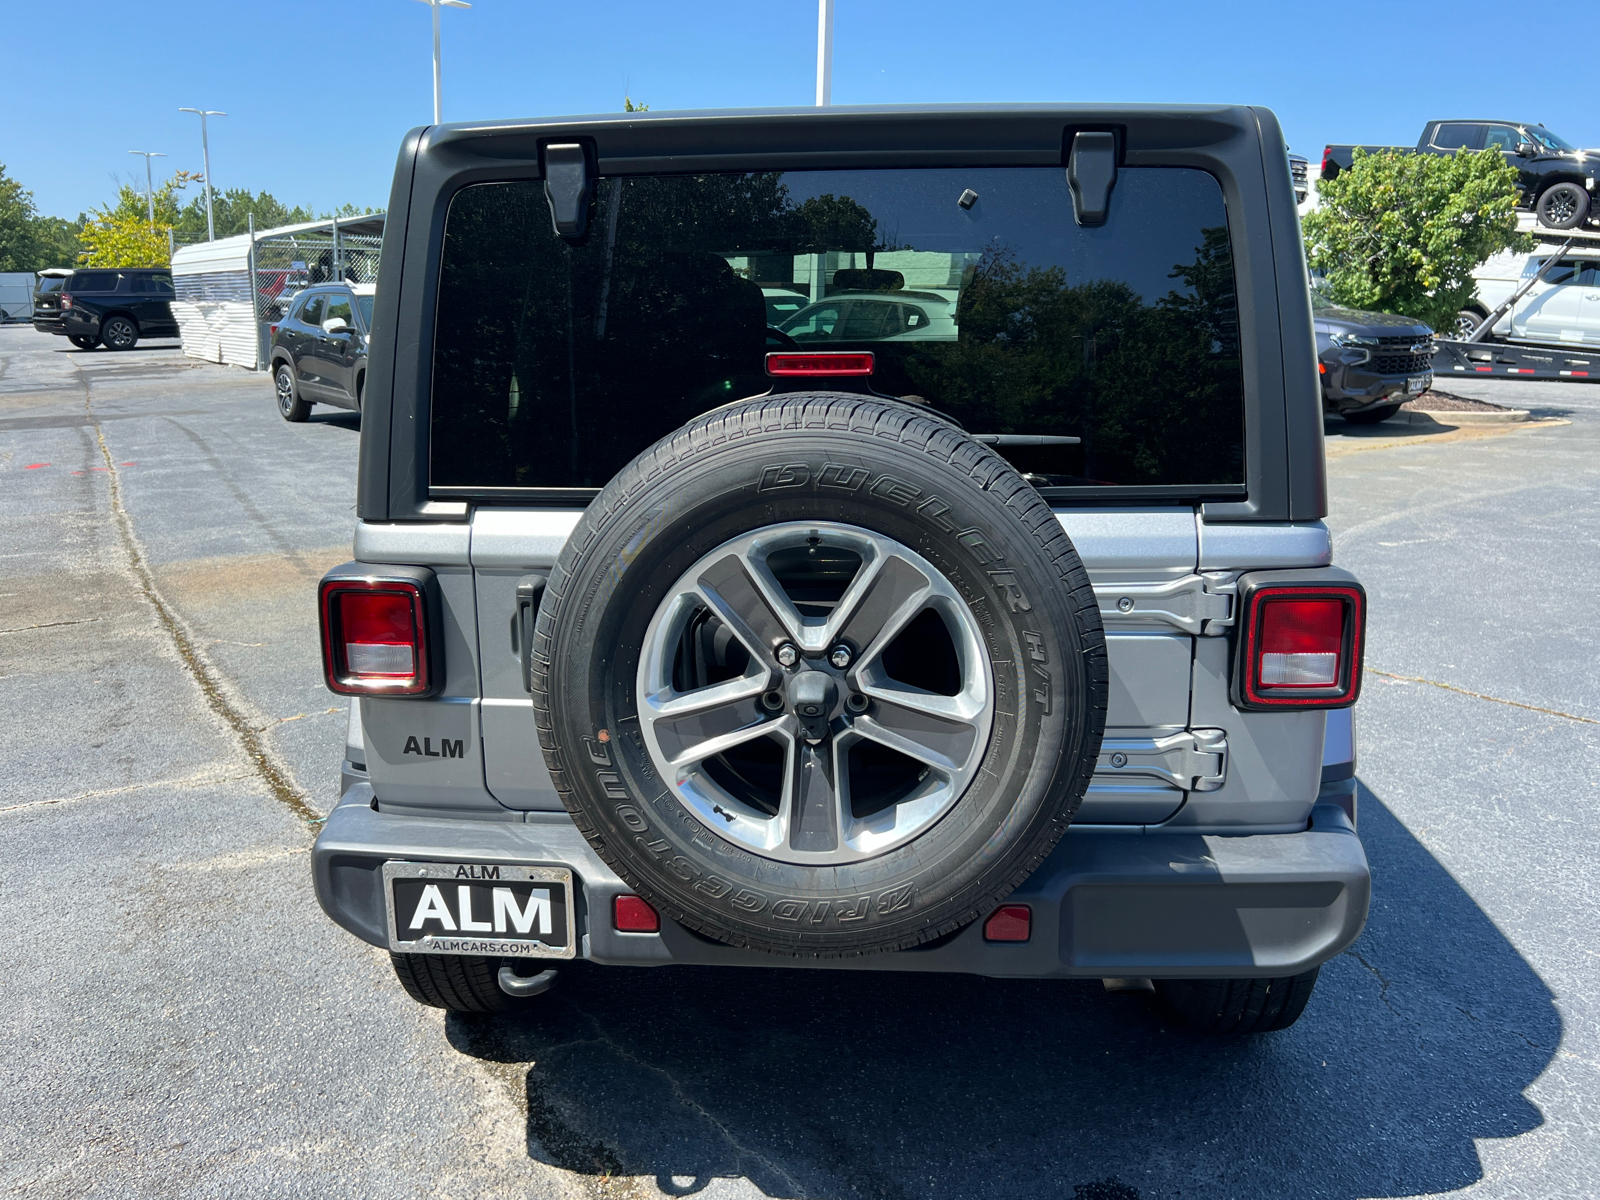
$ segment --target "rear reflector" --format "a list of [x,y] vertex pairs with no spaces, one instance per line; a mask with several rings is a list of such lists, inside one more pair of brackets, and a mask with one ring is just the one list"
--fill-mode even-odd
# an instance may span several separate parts
[[614,897],[614,927],[617,931],[628,932],[654,933],[660,931],[660,919],[658,914],[646,901],[635,895],[625,894]]
[[334,578],[322,582],[320,607],[325,673],[328,687],[338,694],[411,695],[429,690],[425,608],[420,585],[410,581]]
[[874,355],[869,352],[841,352],[795,353],[774,352],[766,354],[766,373],[772,377],[848,377],[870,376],[874,370]]
[[1259,587],[1248,591],[1243,618],[1246,634],[1242,666],[1244,707],[1339,707],[1351,704],[1359,693],[1365,594],[1355,585],[1334,584],[1326,587],[1287,585]]
[[984,924],[984,940],[991,942],[1027,942],[1031,935],[1031,909],[1025,905],[1006,905],[996,910]]

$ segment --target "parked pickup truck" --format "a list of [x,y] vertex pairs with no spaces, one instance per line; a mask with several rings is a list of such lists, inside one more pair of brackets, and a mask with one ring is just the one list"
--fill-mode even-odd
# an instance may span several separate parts
[[1518,168],[1519,206],[1536,214],[1541,224],[1554,229],[1581,228],[1591,217],[1591,199],[1600,170],[1600,151],[1578,150],[1540,124],[1497,120],[1437,120],[1428,122],[1416,147],[1329,145],[1324,150],[1321,179],[1330,180],[1352,164],[1355,149],[1370,154],[1390,152],[1417,152],[1444,156],[1462,150],[1499,149]]
[[[1360,689],[1365,593],[1332,559],[1311,307],[1281,127],[1261,107],[998,106],[623,114],[429,127],[408,135],[397,163],[374,306],[352,560],[322,578],[319,608],[328,687],[353,698],[341,794],[311,854],[317,898],[333,922],[390,955],[400,984],[419,1003],[467,1013],[519,1013],[565,972],[690,965],[854,971],[948,972],[1011,978],[1086,979],[1150,994],[1181,1021],[1218,1034],[1278,1031],[1304,1010],[1320,967],[1355,941],[1367,915],[1371,877],[1357,832],[1351,707]],[[772,325],[771,288],[802,279],[813,308]]]

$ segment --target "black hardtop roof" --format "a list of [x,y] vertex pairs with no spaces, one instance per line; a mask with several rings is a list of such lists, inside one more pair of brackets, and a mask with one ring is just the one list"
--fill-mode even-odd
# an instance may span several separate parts
[[964,104],[603,113],[416,127],[402,141],[393,178],[377,293],[359,474],[358,513],[366,521],[465,521],[473,503],[430,491],[429,474],[434,332],[446,219],[454,197],[469,186],[541,180],[547,143],[579,141],[601,176],[758,171],[1063,166],[1077,132],[1115,132],[1118,167],[1190,168],[1215,177],[1227,207],[1239,296],[1246,439],[1246,496],[1203,500],[1207,521],[1317,520],[1326,513],[1321,406],[1303,255],[1282,128],[1269,108],[1239,105]]
[[425,154],[461,152],[481,158],[527,158],[545,142],[562,138],[591,138],[602,160],[682,154],[687,157],[827,154],[831,160],[854,153],[872,153],[881,166],[883,153],[953,152],[972,163],[1048,155],[1051,163],[1061,162],[1066,130],[1115,128],[1124,137],[1124,154],[1135,156],[1145,144],[1170,149],[1175,139],[1198,146],[1212,145],[1239,133],[1259,131],[1258,111],[1244,106],[1202,105],[972,104],[958,105],[842,106],[606,113],[449,124],[417,128],[412,134]]

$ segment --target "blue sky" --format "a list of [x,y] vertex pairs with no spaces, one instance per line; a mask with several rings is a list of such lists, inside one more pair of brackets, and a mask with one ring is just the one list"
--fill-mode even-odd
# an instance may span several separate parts
[[[1316,158],[1325,142],[1411,143],[1428,118],[1490,116],[1542,121],[1579,146],[1600,146],[1600,113],[1584,88],[1539,88],[1506,50],[1504,5],[1345,1],[1336,5],[1170,2],[1082,4],[1013,0],[837,0],[834,102],[844,104],[986,101],[1238,102],[1266,105],[1279,113],[1293,149]],[[147,0],[138,6],[82,0],[71,8],[12,0],[1,24],[6,80],[0,159],[47,213],[71,216],[114,195],[115,181],[143,171],[128,149],[167,151],[159,169],[200,169],[199,124],[180,105],[226,110],[210,127],[215,186],[267,189],[283,200],[325,210],[344,202],[384,206],[400,137],[431,118],[430,24],[427,7],[412,0],[344,0],[340,3]],[[701,0],[674,4],[603,0],[561,5],[538,0],[476,0],[473,10],[443,13],[446,121],[619,110],[625,90],[654,109],[809,104],[814,98],[816,0]]]

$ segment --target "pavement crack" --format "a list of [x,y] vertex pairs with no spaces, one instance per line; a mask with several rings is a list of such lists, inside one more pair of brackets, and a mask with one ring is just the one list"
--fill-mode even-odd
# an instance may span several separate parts
[[1451,684],[1422,677],[1406,676],[1366,666],[1365,670],[1374,675],[1399,681],[1424,684],[1469,697],[1522,709],[1581,723],[1600,725],[1600,720],[1553,709],[1500,698],[1473,691]]
[[1404,1019],[1408,1019],[1395,1008],[1387,996],[1391,983],[1377,968],[1354,949],[1348,949],[1343,953],[1354,958],[1370,973],[1380,982],[1380,1001],[1393,1012]]
[[80,625],[99,622],[107,619],[103,617],[93,617],[73,620],[40,623],[27,626],[4,629],[0,629],[0,636],[36,630]]
[[72,803],[85,800],[125,794],[138,791],[163,788],[177,789],[198,787],[237,781],[251,777],[238,769],[229,771],[209,767],[188,777],[151,781],[91,790],[67,796],[23,802],[0,807],[0,813],[11,813],[38,808]]
[[74,363],[82,386],[85,413],[94,433],[107,473],[110,505],[118,533],[138,588],[155,613],[178,656],[214,712],[229,726],[256,774],[281,803],[313,829],[323,821],[294,780],[292,772],[269,747],[243,704],[237,699],[223,674],[210,662],[180,616],[161,593],[147,561],[122,496],[119,471],[93,407],[90,382],[82,367]]

